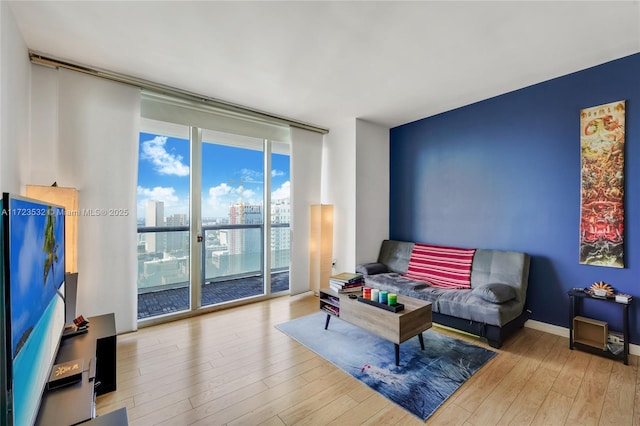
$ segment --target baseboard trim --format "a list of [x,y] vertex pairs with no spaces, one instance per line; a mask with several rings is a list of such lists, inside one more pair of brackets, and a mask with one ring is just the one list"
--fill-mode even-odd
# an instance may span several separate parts
[[290,295],[291,299],[296,300],[303,299],[309,296],[314,296],[312,295],[318,296],[318,294],[314,294],[314,293],[312,290],[308,290],[300,293],[292,294]]
[[[529,320],[525,323],[525,327],[534,329],[556,335],[569,339],[569,329],[567,328],[554,325],[534,320]],[[640,345],[630,344],[629,347],[629,351],[631,355],[640,356]]]

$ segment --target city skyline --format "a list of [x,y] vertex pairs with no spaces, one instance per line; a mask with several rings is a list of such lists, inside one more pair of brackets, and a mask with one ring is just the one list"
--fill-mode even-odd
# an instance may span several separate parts
[[[257,273],[261,271],[261,262],[263,250],[271,250],[271,268],[279,269],[288,268],[290,257],[290,229],[286,228],[272,228],[272,237],[266,248],[262,246],[262,232],[259,228],[205,230],[203,234],[204,244],[200,246],[203,256],[203,273],[206,281],[211,281],[221,277]],[[190,277],[189,262],[190,251],[188,231],[172,231],[166,232],[146,232],[138,235],[138,289],[156,289],[188,282]],[[148,200],[147,204],[146,217],[146,226],[181,226],[187,224],[187,216],[183,214],[164,215],[164,202]],[[259,205],[252,205],[241,203],[230,207],[228,224],[233,225],[245,224],[250,225],[262,223],[263,206]],[[275,223],[290,223],[290,201],[286,199],[271,204],[270,210]]]
[[[228,218],[230,206],[241,202],[254,205],[261,205],[263,196],[263,152],[259,150],[239,148],[211,143],[202,143],[202,217],[211,219],[216,218]],[[162,201],[164,205],[164,213],[167,218],[175,214],[189,214],[189,187],[190,183],[189,140],[141,132],[139,142],[139,167],[137,201],[137,216],[139,222],[145,218],[146,205],[148,201]],[[271,173],[272,189],[272,201],[289,198],[289,155],[272,154],[272,168]]]

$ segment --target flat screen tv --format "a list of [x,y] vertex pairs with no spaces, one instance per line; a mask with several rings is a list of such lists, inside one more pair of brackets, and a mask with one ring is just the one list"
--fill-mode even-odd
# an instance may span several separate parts
[[32,425],[36,420],[43,392],[56,356],[65,322],[64,287],[65,272],[64,249],[64,208],[47,203],[10,194],[3,192],[2,241],[4,280],[4,325],[5,347],[4,356],[6,376],[6,389],[7,421],[15,426],[22,425]]

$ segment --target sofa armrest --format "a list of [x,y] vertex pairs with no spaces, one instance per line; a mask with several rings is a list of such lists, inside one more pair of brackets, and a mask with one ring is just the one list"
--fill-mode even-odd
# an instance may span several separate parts
[[385,264],[381,263],[368,263],[364,264],[356,266],[356,272],[365,275],[372,275],[389,272],[388,268]]

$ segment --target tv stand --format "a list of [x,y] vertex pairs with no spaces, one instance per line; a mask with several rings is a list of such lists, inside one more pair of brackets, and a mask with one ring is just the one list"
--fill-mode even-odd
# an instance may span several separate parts
[[[37,419],[35,425],[73,425],[90,420],[95,417],[95,396],[116,390],[116,341],[115,318],[113,313],[90,318],[90,325],[87,332],[62,339],[55,361],[56,364],[76,359],[84,359],[84,370],[80,381],[60,388],[44,391]],[[96,389],[95,384],[99,382],[100,386]]]

